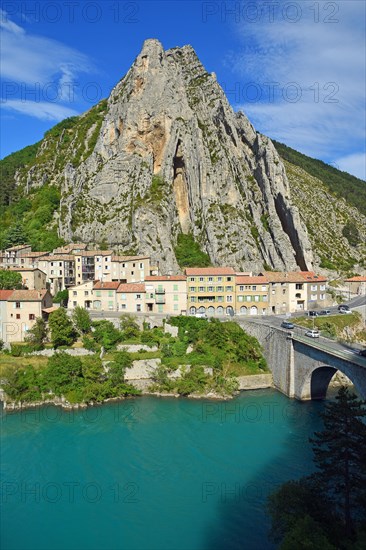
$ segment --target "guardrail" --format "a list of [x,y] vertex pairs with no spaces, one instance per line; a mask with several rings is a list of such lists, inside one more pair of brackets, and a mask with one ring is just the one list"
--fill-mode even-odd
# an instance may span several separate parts
[[355,363],[366,368],[366,361],[359,357],[355,354],[354,356],[350,355],[350,352],[345,352],[341,350],[335,349],[329,346],[325,345],[323,341],[314,341],[302,336],[292,334],[292,340],[298,341],[307,345],[308,346],[330,354],[342,359]]

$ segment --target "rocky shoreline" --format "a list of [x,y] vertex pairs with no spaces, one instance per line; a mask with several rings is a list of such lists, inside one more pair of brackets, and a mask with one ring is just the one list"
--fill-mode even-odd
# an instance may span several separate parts
[[[3,408],[8,412],[16,412],[28,409],[50,405],[62,408],[66,410],[72,410],[85,409],[89,407],[99,406],[108,403],[122,401],[128,399],[145,396],[152,396],[164,398],[167,397],[197,399],[228,400],[233,399],[236,394],[232,395],[222,395],[211,391],[206,393],[200,394],[193,393],[184,397],[177,393],[167,392],[159,392],[149,391],[148,388],[153,384],[153,380],[149,378],[130,379],[127,381],[136,388],[141,390],[140,396],[114,397],[105,399],[101,402],[81,403],[70,404],[65,398],[56,397],[34,402],[21,402],[7,401],[4,391],[0,388],[0,400],[3,404]],[[274,387],[271,374],[260,374],[258,375],[251,375],[238,377],[239,387],[239,392],[251,390],[264,389]]]

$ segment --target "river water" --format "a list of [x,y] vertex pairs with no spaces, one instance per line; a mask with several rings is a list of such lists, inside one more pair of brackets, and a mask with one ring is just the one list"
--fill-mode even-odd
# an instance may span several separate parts
[[273,390],[243,392],[230,402],[219,402],[184,399],[144,397],[72,412],[50,407],[2,415],[1,473],[2,477],[1,548],[7,550],[229,550],[237,549],[256,550],[275,548],[268,540],[269,519],[264,510],[266,496],[285,480],[297,478],[312,471],[311,449],[307,438],[322,426],[319,415],[324,403],[294,401]]

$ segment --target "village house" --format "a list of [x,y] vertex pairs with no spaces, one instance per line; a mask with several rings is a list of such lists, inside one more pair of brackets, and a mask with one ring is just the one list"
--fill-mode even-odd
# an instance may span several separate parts
[[348,286],[350,296],[353,295],[366,295],[366,276],[355,276],[345,280]]
[[69,291],[69,295],[68,308],[72,310],[79,306],[88,310],[92,310],[94,308],[93,303],[93,291],[94,281],[91,280],[76,286],[70,287]]
[[71,255],[53,255],[39,257],[37,263],[39,269],[46,273],[47,281],[50,285],[50,290],[53,295],[58,294],[56,293],[75,284],[75,256]]
[[266,271],[266,272],[259,274],[265,276],[269,283],[269,310],[271,314],[282,314],[308,310],[307,309],[307,287],[303,276],[298,272],[274,272]]
[[236,292],[236,302],[235,311],[237,315],[265,315],[270,313],[269,308],[269,280],[264,276],[243,276],[237,275],[235,280]]
[[25,267],[19,267],[15,268],[10,268],[11,271],[16,272],[20,274],[22,278],[22,284],[26,289],[31,290],[40,290],[46,288],[46,282],[47,278],[46,273],[37,268]]
[[235,272],[233,268],[227,267],[209,267],[205,268],[187,268],[185,271],[187,279],[188,310],[190,314],[207,314],[208,316],[230,314],[234,314],[235,300]]
[[38,316],[48,320],[48,315],[54,310],[52,302],[52,296],[48,290],[20,290],[0,291],[0,303],[1,339],[5,342],[22,342],[29,331],[33,326]]
[[307,295],[307,309],[311,310],[319,308],[324,307],[330,303],[327,297],[326,292],[326,288],[327,278],[323,276],[318,275],[311,271],[300,271],[299,273],[303,278],[306,284],[305,284]]
[[145,283],[119,283],[117,294],[117,310],[126,313],[130,313],[145,312]]
[[187,286],[186,277],[182,275],[167,275],[163,276],[147,276],[145,280],[145,285],[146,293],[145,297],[146,307],[146,311],[156,313],[171,314],[175,315],[186,314],[187,306]]

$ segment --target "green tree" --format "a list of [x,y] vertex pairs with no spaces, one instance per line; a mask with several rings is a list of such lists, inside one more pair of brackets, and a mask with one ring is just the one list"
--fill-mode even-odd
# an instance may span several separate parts
[[304,518],[299,518],[289,532],[285,536],[284,540],[280,546],[280,550],[336,550],[336,547],[331,544],[327,538],[326,535],[320,525],[309,516],[302,517]]
[[73,344],[76,340],[77,334],[75,330],[72,322],[69,318],[64,308],[60,307],[55,311],[50,314],[49,319],[49,325],[51,332],[51,340],[55,349],[61,346],[69,346]]
[[58,291],[56,295],[54,296],[53,301],[54,303],[58,303],[63,306],[66,307],[67,307],[69,297],[69,293],[67,289],[65,289],[61,291]]
[[89,312],[85,309],[79,306],[77,306],[74,310],[72,314],[72,319],[76,328],[81,334],[85,334],[90,332],[91,328],[91,324],[92,324]]
[[4,242],[4,248],[8,248],[17,245],[21,244],[25,244],[28,240],[27,235],[21,222],[18,221],[13,225],[9,228],[6,234]]
[[60,396],[64,395],[69,391],[79,388],[83,385],[82,364],[80,358],[71,356],[63,352],[55,353],[51,358],[49,358],[46,370],[44,374],[44,382],[45,386],[52,390],[55,395]]
[[321,415],[324,423],[324,431],[316,432],[310,441],[313,445],[314,461],[319,471],[314,477],[320,491],[330,499],[334,508],[341,516],[346,537],[351,536],[354,532],[357,519],[360,513],[360,506],[362,506],[364,517],[366,512],[366,426],[363,420],[366,416],[366,411],[361,401],[345,387],[341,387],[335,401],[327,404],[325,410]]
[[121,351],[114,354],[114,361],[109,364],[108,378],[115,384],[118,385],[124,383],[124,377],[126,369],[132,367],[132,361],[131,357],[129,353],[125,351]]
[[38,316],[35,323],[32,328],[28,330],[26,341],[30,343],[38,349],[44,349],[44,344],[47,339],[47,327],[46,323],[44,319]]
[[14,271],[8,270],[0,270],[0,290],[21,289],[22,287],[22,277],[20,273]]
[[130,339],[138,338],[140,334],[139,326],[134,316],[128,314],[124,314],[120,316],[120,328],[123,334],[123,339],[127,340]]
[[114,325],[111,321],[105,320],[97,321],[92,323],[93,329],[93,339],[97,342],[107,350],[109,350],[116,346],[116,344],[122,340],[122,335],[120,331],[116,329]]
[[177,244],[174,250],[176,257],[178,263],[180,267],[205,267],[211,265],[210,257],[204,252],[200,248],[199,244],[194,240],[194,236],[191,234],[178,234]]
[[356,246],[361,242],[360,237],[360,235],[357,227],[355,223],[351,220],[349,220],[345,225],[342,230],[342,234],[348,241],[351,246]]

